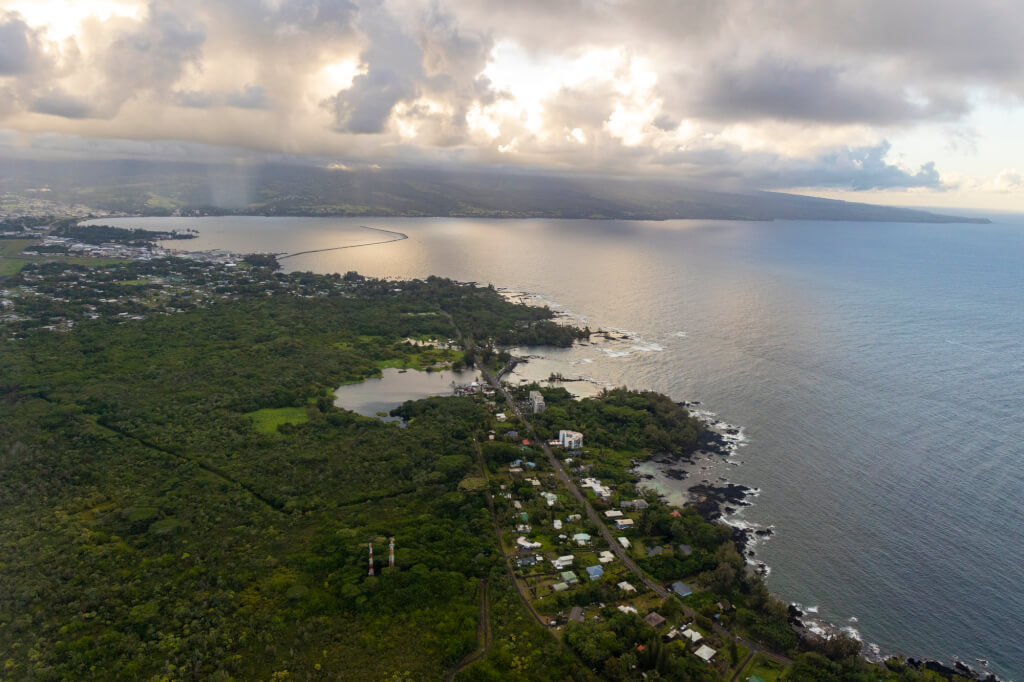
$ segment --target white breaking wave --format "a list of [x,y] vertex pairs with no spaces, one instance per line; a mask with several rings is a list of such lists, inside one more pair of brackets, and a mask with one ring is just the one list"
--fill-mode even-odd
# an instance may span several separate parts
[[841,627],[841,631],[849,635],[858,641],[863,641],[860,632],[855,628],[851,626],[846,626],[842,628]]
[[648,343],[644,342],[629,347],[633,350],[637,350],[643,352],[659,352],[664,350],[664,347],[656,343]]

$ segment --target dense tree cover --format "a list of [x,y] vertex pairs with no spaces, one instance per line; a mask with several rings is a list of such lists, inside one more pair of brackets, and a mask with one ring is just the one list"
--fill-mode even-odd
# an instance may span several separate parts
[[[15,231],[48,226],[55,222],[54,216],[10,216],[0,219],[0,232]],[[1,234],[0,238],[5,238]]]
[[275,270],[279,268],[279,264],[275,254],[252,253],[247,255],[242,259],[246,263],[258,267],[267,267]]
[[784,682],[946,682],[950,680],[956,682],[968,682],[974,678],[956,675],[940,675],[938,672],[909,665],[906,661],[896,658],[890,659],[883,664],[874,664],[856,655],[850,655],[837,660],[818,652],[806,652],[796,656],[794,664],[780,679]]
[[[381,678],[396,674],[418,679],[437,678],[475,646],[479,579],[488,575],[500,556],[483,496],[458,489],[473,467],[472,432],[488,418],[482,405],[468,398],[433,400],[403,408],[416,417],[404,428],[334,408],[324,389],[371,375],[390,354],[408,352],[403,337],[452,334],[440,310],[445,305],[456,320],[491,306],[494,324],[514,325],[537,314],[507,303],[494,292],[437,279],[419,283],[362,281],[334,289],[337,279],[300,274],[278,277],[274,295],[260,296],[264,283],[230,288],[232,274],[189,265],[163,274],[204,292],[225,286],[230,290],[182,313],[128,321],[118,317],[86,318],[68,334],[21,329],[0,355],[0,645],[9,679],[266,679],[287,672],[302,679]],[[34,268],[30,282],[38,292],[82,289],[97,276],[75,270]],[[309,421],[261,434],[244,414],[259,408],[304,406]],[[88,299],[40,294],[37,311],[70,310]],[[373,540],[379,575],[367,577],[367,547]],[[395,536],[397,568],[386,569],[387,538]],[[139,272],[116,268],[108,287]]]
[[80,225],[73,223],[63,223],[52,232],[56,236],[73,238],[77,241],[92,244],[112,243],[141,244],[149,243],[159,240],[190,239],[198,236],[190,232],[166,231],[156,231],[139,228],[124,228],[105,225]]
[[647,450],[651,452],[685,452],[693,448],[702,428],[699,421],[665,395],[651,391],[636,391],[623,388],[602,391],[598,396],[577,401],[571,399],[564,388],[540,389],[549,407],[533,420],[544,436],[553,437],[561,429],[586,431],[585,442],[588,447],[603,447],[620,450]]
[[593,679],[578,660],[549,632],[545,630],[522,608],[515,590],[502,568],[496,568],[490,581],[490,606],[492,637],[490,650],[485,658],[461,672],[455,679],[459,682],[503,682],[510,680],[521,682],[537,682]]

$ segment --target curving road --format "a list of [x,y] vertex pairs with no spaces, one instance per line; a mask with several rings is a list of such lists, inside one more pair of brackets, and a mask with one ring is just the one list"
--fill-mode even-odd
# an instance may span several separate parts
[[[505,396],[508,406],[526,427],[534,441],[539,443],[557,475],[573,496],[583,507],[589,520],[593,522],[613,552],[632,573],[645,585],[662,598],[669,598],[672,594],[665,587],[648,576],[628,555],[609,530],[600,516],[565,471],[561,461],[552,451],[546,440],[539,438],[531,421],[527,419],[505,386],[485,367],[480,367],[481,373],[490,385]],[[731,640],[747,648],[751,654],[760,653],[787,666],[793,663],[792,659],[732,633],[717,623],[713,623],[713,631],[727,641]],[[449,314],[443,310],[442,312],[452,325],[465,348],[469,347],[469,342],[465,339]],[[682,604],[683,611],[691,620],[697,616],[696,612],[686,604]],[[531,612],[536,614],[525,595],[521,595]]]

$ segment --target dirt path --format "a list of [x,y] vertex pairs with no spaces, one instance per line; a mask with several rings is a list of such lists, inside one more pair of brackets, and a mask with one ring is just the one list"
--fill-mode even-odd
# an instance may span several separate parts
[[487,579],[481,579],[480,584],[481,593],[477,640],[478,640],[478,649],[466,657],[454,668],[449,671],[444,678],[446,682],[451,682],[460,671],[485,657],[490,649],[491,641],[489,596],[488,591],[488,583]]

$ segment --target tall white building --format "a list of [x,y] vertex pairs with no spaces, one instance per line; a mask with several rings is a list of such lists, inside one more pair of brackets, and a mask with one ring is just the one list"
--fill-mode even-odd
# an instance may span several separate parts
[[567,430],[560,430],[559,435],[559,441],[562,446],[567,449],[578,449],[582,447],[583,439],[583,434],[579,432]]
[[531,390],[529,393],[529,399],[533,415],[534,414],[539,414],[543,412],[546,406],[543,396],[538,390]]

